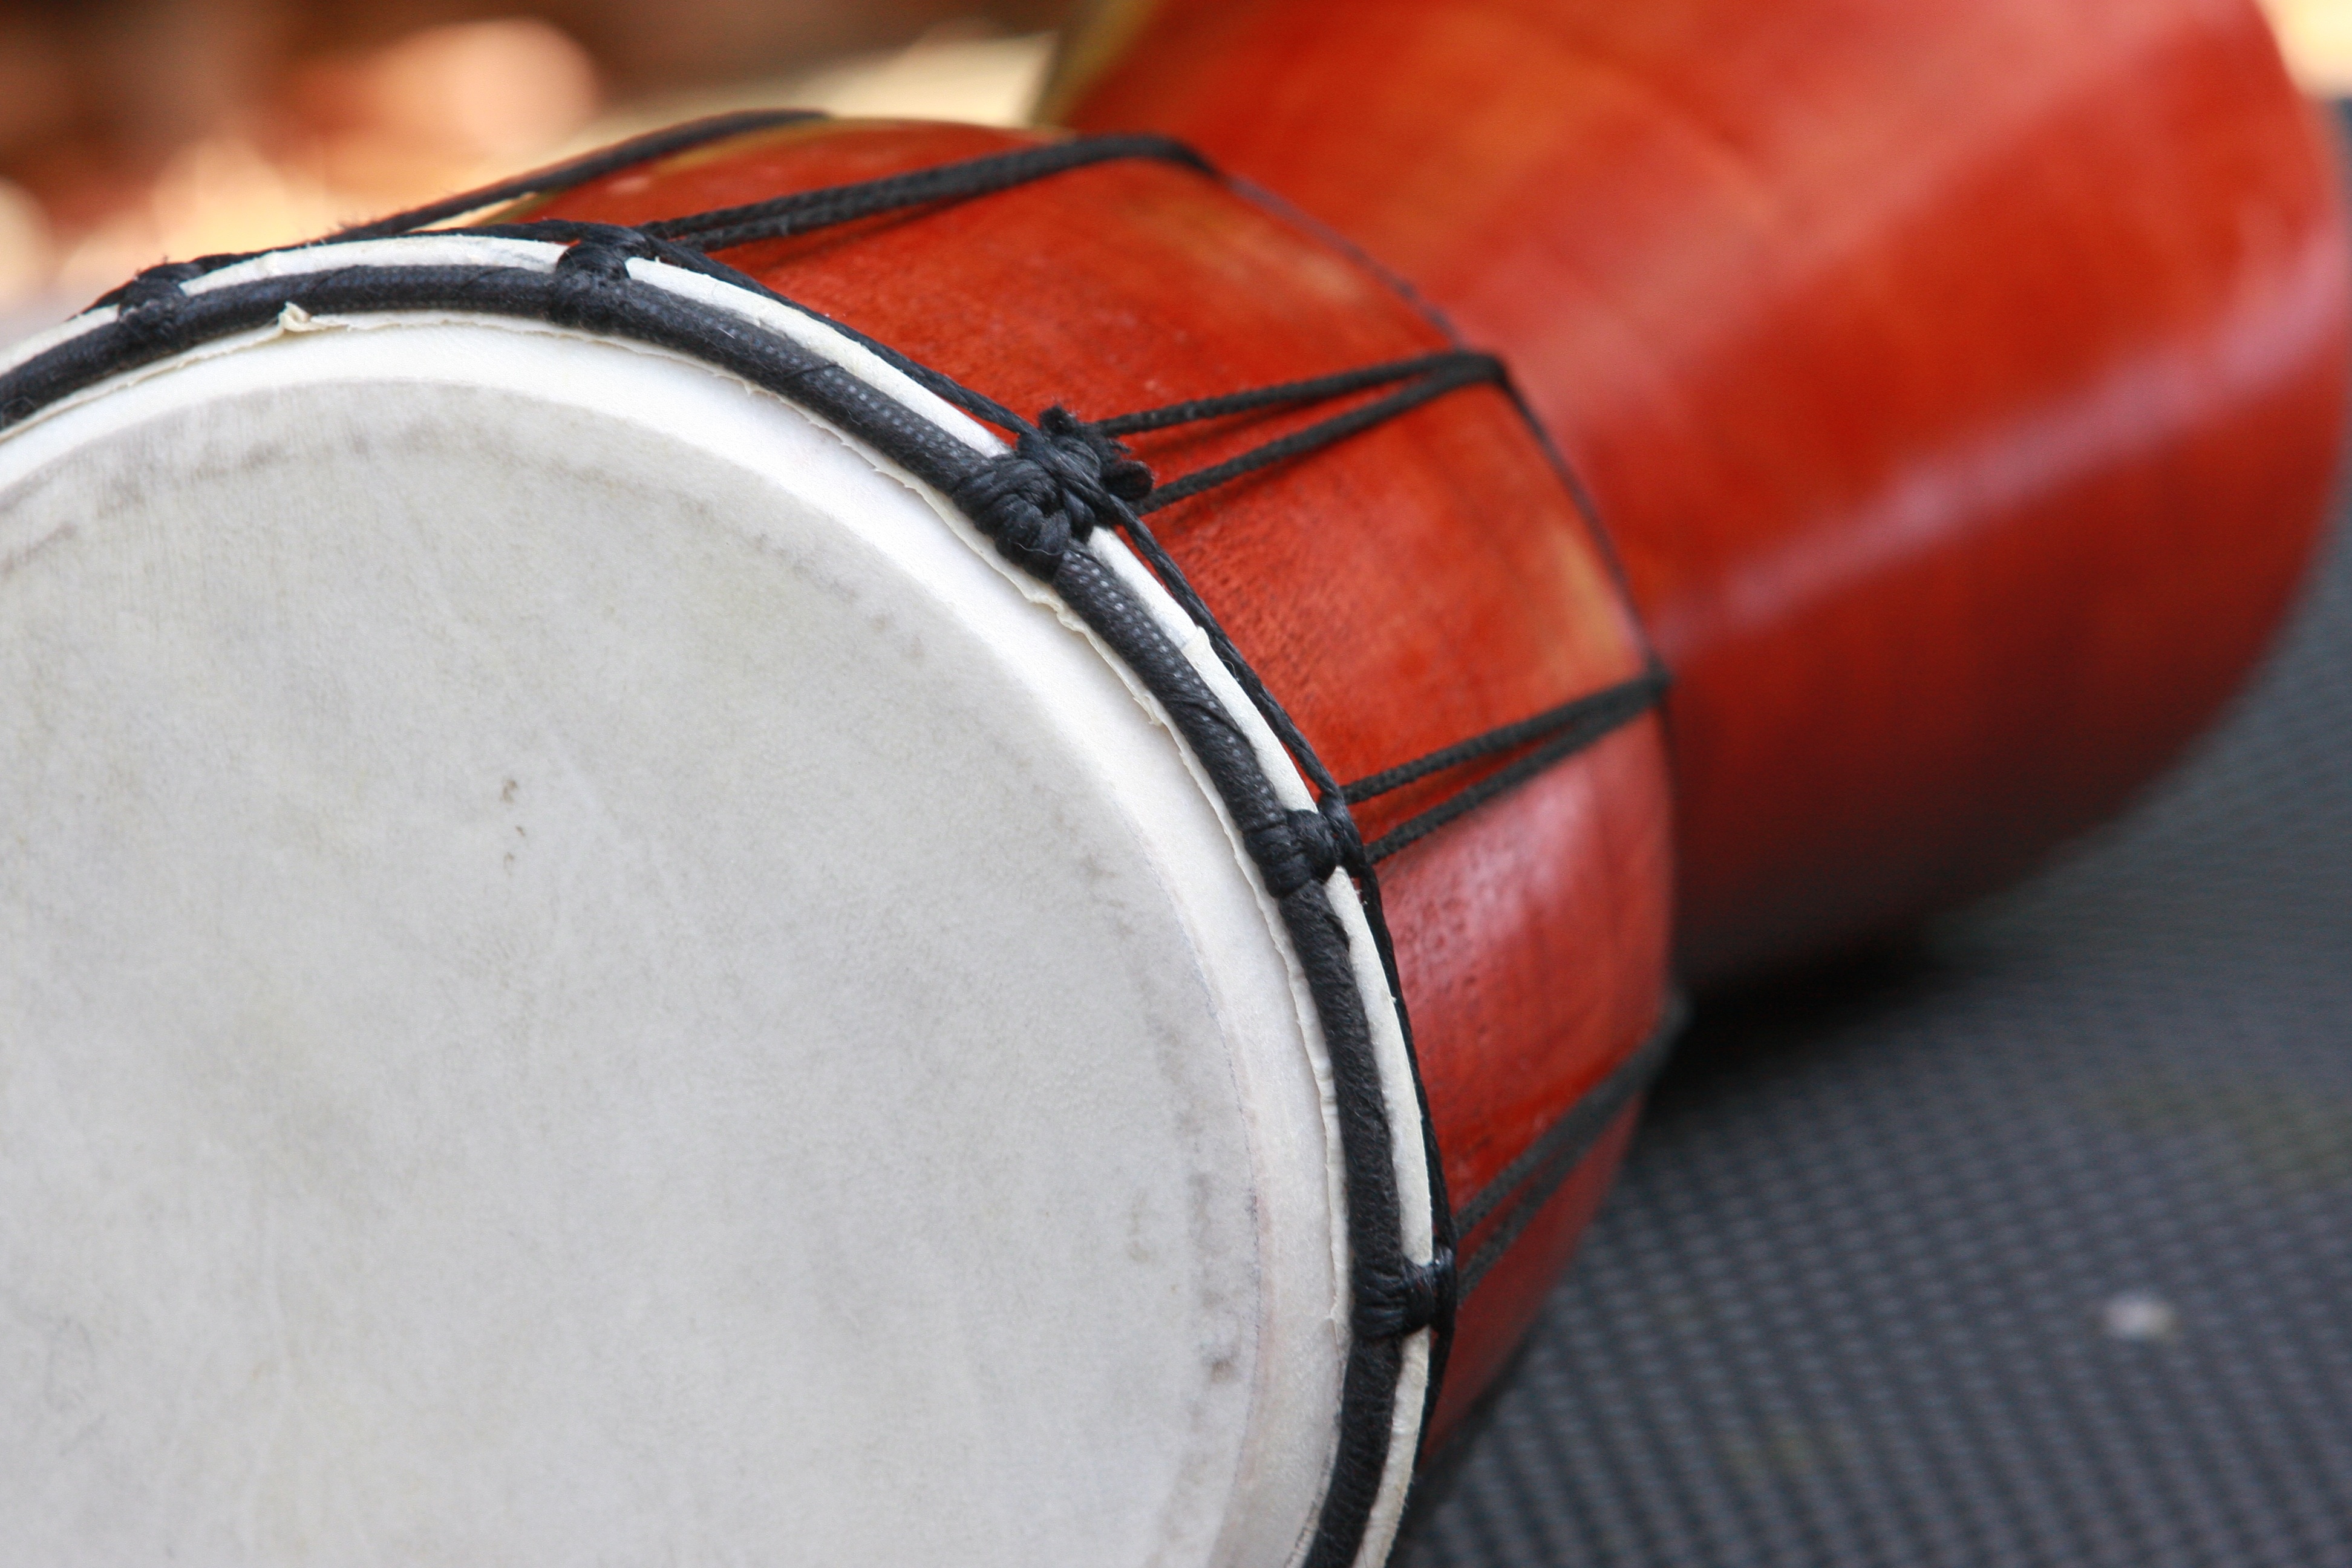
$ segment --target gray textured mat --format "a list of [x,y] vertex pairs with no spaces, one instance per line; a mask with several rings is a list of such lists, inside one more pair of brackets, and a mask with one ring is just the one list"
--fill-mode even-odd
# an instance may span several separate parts
[[1915,954],[1703,1010],[1614,1194],[1481,1438],[1401,1560],[1415,1568],[1551,1564],[1895,1568],[2225,1568],[2352,1564],[2352,536],[2341,540],[2271,666],[2221,731],[2136,811],[2027,887],[1938,927]]

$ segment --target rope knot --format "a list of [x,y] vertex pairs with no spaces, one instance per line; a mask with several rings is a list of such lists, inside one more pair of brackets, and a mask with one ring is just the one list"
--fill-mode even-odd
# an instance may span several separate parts
[[1400,1274],[1377,1278],[1359,1283],[1352,1315],[1353,1332],[1364,1340],[1397,1339],[1437,1323],[1451,1314],[1455,1290],[1454,1259],[1451,1250],[1441,1246],[1429,1264],[1418,1265],[1407,1261]]
[[[1039,418],[1039,436],[1063,467],[1061,471],[1088,489],[1105,491],[1130,506],[1139,503],[1148,496],[1155,480],[1148,466],[1131,457],[1125,445],[1057,405],[1045,409]],[[1098,521],[1109,521],[1108,514]]]
[[121,289],[118,297],[116,325],[142,343],[157,347],[175,347],[181,330],[180,313],[187,299],[182,286],[184,281],[202,275],[206,268],[200,260],[163,264],[144,270]]
[[1002,553],[1041,579],[1052,580],[1072,542],[1084,542],[1096,527],[1117,525],[1123,506],[1148,495],[1152,481],[1148,468],[1128,457],[1122,445],[1057,406],[1045,409],[1035,430],[1022,433],[1013,449],[976,469],[953,488],[952,498]]
[[616,319],[616,297],[628,282],[627,262],[654,254],[651,241],[637,230],[623,226],[599,225],[565,250],[556,262],[547,315],[552,323],[592,332],[606,331]]
[[1255,827],[1245,827],[1244,837],[1272,895],[1279,900],[1304,887],[1322,883],[1344,864],[1341,839],[1321,810],[1291,810]]
[[1343,793],[1334,791],[1318,796],[1318,808],[1330,840],[1335,866],[1348,869],[1351,875],[1360,878],[1369,873],[1370,862],[1363,841]]

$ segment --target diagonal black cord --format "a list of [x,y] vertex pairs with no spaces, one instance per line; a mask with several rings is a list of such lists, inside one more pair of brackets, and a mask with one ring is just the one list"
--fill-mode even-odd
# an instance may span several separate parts
[[1171,595],[1207,637],[1214,652],[1295,759],[1318,799],[1344,801],[1343,791],[1296,723],[1240,653],[1213,614],[1189,582],[1181,566],[1133,511],[1118,521],[1139,555],[1150,566]]
[[1344,793],[1349,805],[1357,805],[1466,763],[1515,749],[1535,740],[1567,731],[1596,739],[1662,698],[1669,681],[1664,667],[1654,662],[1642,674],[1527,719],[1486,731],[1481,735],[1348,784]]
[[[1395,392],[1212,466],[1155,488],[1136,509],[1146,514],[1251,473],[1327,447],[1446,394],[1466,386],[1502,381],[1502,366],[1492,356],[1475,353],[1430,355],[1437,363]],[[1395,378],[1384,376],[1370,384]]]
[[[1366,856],[1374,862],[1385,859],[1487,802],[1511,790],[1641,716],[1656,702],[1664,683],[1644,676],[1606,689],[1572,723],[1559,729],[1549,742],[1385,833],[1366,847]],[[1449,750],[1479,747],[1485,736]]]
[[1505,368],[1493,355],[1452,350],[1227,395],[1191,400],[1091,422],[1093,431],[1108,437],[1323,399],[1404,381],[1400,390],[1150,490],[1139,503],[1120,509],[1118,525],[1197,626],[1314,783],[1318,797],[1351,806],[1462,764],[1545,742],[1507,766],[1397,826],[1363,849],[1350,871],[1373,888],[1372,866],[1622,727],[1656,704],[1667,685],[1667,672],[1653,655],[1640,675],[1522,721],[1503,726],[1340,788],[1331,782],[1307,740],[1258,679],[1142,518],[1160,508],[1275,464],[1336,443],[1461,386],[1506,381]]
[[1195,151],[1172,139],[1148,133],[1077,138],[969,159],[881,178],[795,193],[768,200],[643,225],[648,234],[713,251],[761,239],[778,238],[913,206],[996,193],[1073,169],[1108,161],[1139,158],[1175,163],[1207,174],[1214,171]]
[[1575,1170],[1622,1111],[1650,1087],[1664,1065],[1689,1014],[1686,1002],[1673,996],[1653,1034],[1454,1215],[1455,1234],[1465,1237],[1499,1212],[1504,1221],[1460,1266],[1458,1289],[1465,1299],[1493,1264],[1502,1257]]
[[336,243],[403,235],[449,219],[527,197],[566,190],[635,164],[750,132],[824,118],[820,111],[805,110],[742,110],[702,119],[625,141],[597,152],[420,206],[340,230],[315,243]]
[[1504,369],[1495,357],[1468,351],[1444,351],[1242,392],[1185,401],[1092,422],[1094,428],[1114,437],[1216,418],[1266,407],[1319,401],[1426,374],[1476,367],[1499,379]]

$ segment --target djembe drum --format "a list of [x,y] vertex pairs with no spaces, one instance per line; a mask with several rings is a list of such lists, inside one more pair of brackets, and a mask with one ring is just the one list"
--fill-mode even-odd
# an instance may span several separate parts
[[[0,1258],[8,1279],[0,1513],[26,1561],[1378,1562],[1421,1445],[1504,1359],[1605,1182],[1664,1027],[1668,803],[1653,702],[1661,683],[1594,533],[1486,356],[1460,350],[1373,273],[1237,195],[1174,145],[782,118],[709,123],[308,247],[161,268],[13,358],[0,438]],[[419,229],[520,198],[463,229]]]
[[1666,714],[1676,767],[1679,955],[1689,973],[1713,978],[1848,947],[2011,877],[2116,807],[2206,725],[2263,647],[2302,577],[2324,514],[2343,426],[2352,259],[2332,151],[2251,0],[1688,0],[1626,6],[1585,0],[1106,0],[1067,51],[1059,94],[1074,126],[1170,132],[1307,209],[1408,279],[1474,341],[1500,350],[1622,548],[1634,600],[1676,679]]
[[[1075,141],[772,118],[708,124],[340,237],[334,243],[161,268],[24,349],[0,379],[0,1509],[26,1556],[54,1562],[654,1559],[1376,1563],[1417,1456],[1493,1379],[1558,1271],[1620,1151],[1670,1021],[1664,977],[1671,808],[1652,709],[1664,679],[1612,561],[1488,345],[1534,364],[1526,389],[1621,506],[1622,453],[1559,415],[1566,365],[1551,338],[1463,345],[1344,247],[1229,188],[1182,146],[1148,134]],[[2233,553],[2213,543],[2220,499],[2297,501],[2341,350],[2341,279],[2312,269],[2299,315],[2247,258],[2326,259],[2337,242],[2328,198],[2242,202],[2268,214],[2172,299],[2176,334],[2129,291],[2067,364],[2121,389],[2035,422],[2046,378],[1988,384],[2036,432],[2108,431],[2089,445],[2025,441],[1970,474],[2165,473],[2180,561],[2130,558],[2115,588],[2114,514],[1825,510],[1864,566],[1900,559],[1946,586],[1891,593],[1887,642],[1826,617],[1766,616],[1748,666],[1775,756],[1820,742],[1804,772],[1710,771],[1703,712],[1742,667],[1669,616],[1660,635],[1697,669],[1682,710],[1685,822],[1706,847],[1745,776],[1778,804],[1755,825],[1776,864],[1826,855],[1751,910],[1701,900],[1698,947],[1738,958],[1815,945],[1908,904],[1840,879],[1884,850],[1887,886],[1981,850],[2012,797],[1969,792],[2018,733],[2060,737],[2064,811],[2106,797],[2252,647],[2308,531],[2294,505]],[[1796,702],[1790,669],[1917,665],[1927,607],[2006,599],[2134,627],[2114,658],[2042,659],[2117,738],[2080,746],[2029,703],[2022,731],[1963,714],[2008,710],[2016,650],[1979,635],[1960,677],[1922,680],[1904,726],[1869,700]],[[2104,141],[2098,170],[2199,170],[2202,191],[2273,193],[2252,172],[2279,114],[2245,116],[2244,165],[2189,156],[2209,142]],[[1479,251],[1525,260],[1494,187],[1442,156],[1413,188]],[[2219,353],[2241,381],[2189,376],[2167,423],[2131,423],[2148,386],[2132,347]],[[2126,277],[2164,237],[2205,233],[2096,206],[2075,239]],[[1706,409],[1720,384],[1664,373],[1629,351],[1627,406]],[[2051,100],[2093,114],[2131,84],[2063,55]],[[1854,805],[1858,781],[1967,759],[1926,798]],[[1648,448],[1673,483],[1747,449],[1717,434]],[[1509,104],[1543,100],[1541,50],[1487,51]],[[1661,550],[1631,508],[1633,586],[1654,596]],[[1644,248],[1596,215],[1636,278],[1699,242]],[[1605,163],[1609,144],[1531,134],[1550,157]],[[1925,824],[1935,855],[1885,850],[1886,820]],[[2275,63],[2221,75],[2275,111]],[[1666,367],[1746,365],[1731,335]],[[1691,574],[1742,580],[1735,551],[1694,552]],[[1528,246],[1558,241],[1558,211],[1528,210]],[[1953,134],[2005,148],[2003,125],[1973,118]],[[1786,498],[1747,499],[1771,541]]]

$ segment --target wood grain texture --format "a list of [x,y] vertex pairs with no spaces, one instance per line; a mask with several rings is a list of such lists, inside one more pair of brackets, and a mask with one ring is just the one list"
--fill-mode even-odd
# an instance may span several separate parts
[[2347,369],[2347,243],[2331,151],[2246,0],[1160,0],[1092,81],[1062,84],[1073,125],[1168,131],[1282,195],[1406,276],[1477,345],[1503,353],[1616,537],[1640,611],[1679,680],[1667,710],[1679,799],[1679,948],[1688,971],[1706,980],[1858,942],[2008,878],[2116,808],[2207,723],[2259,655],[2305,569],[2336,463]]
[[[1345,443],[1155,513],[1151,522],[1252,663],[1339,779],[1359,778],[1637,674],[1643,664],[1632,617],[1590,529],[1526,423],[1503,394],[1484,388],[1451,395]],[[1375,274],[1210,179],[1162,163],[1119,163],[1088,167],[1003,194],[722,253],[763,283],[1030,415],[1055,402],[1090,418],[1317,374],[1441,348],[1445,339]],[[1477,1190],[1647,1037],[1660,1016],[1667,943],[1670,817],[1660,725],[1653,715],[1408,848],[1384,868],[1385,900],[1449,1184],[1457,1197]],[[835,124],[749,136],[610,177],[536,208],[535,215],[635,223],[898,172],[1023,144],[1020,136],[964,127]],[[1461,1406],[1525,1326],[1524,1302],[1500,1290],[1465,1310],[1449,1412]],[[1140,437],[1138,452],[1170,478],[1332,410]],[[1529,1227],[1527,1252],[1547,1281],[1591,1207],[1582,1201]],[[1359,812],[1368,838],[1421,804],[1410,794]],[[1615,1157],[1602,1149],[1577,1189],[1596,1199]]]

